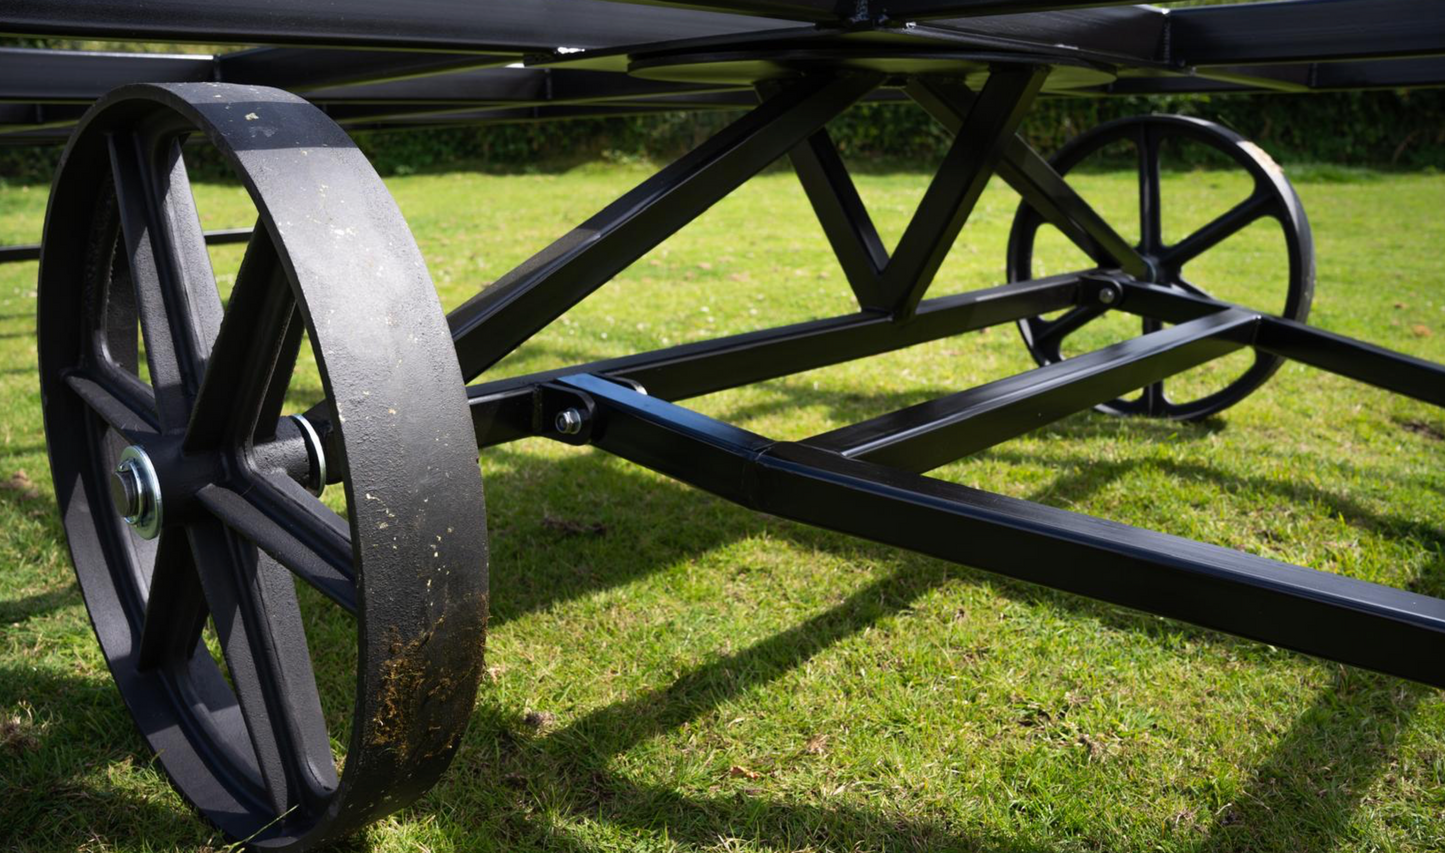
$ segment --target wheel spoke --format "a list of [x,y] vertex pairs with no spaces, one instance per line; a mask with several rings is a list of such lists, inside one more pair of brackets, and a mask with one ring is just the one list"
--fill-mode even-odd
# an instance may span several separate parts
[[156,549],[137,658],[137,669],[145,670],[166,664],[187,662],[196,650],[208,611],[190,546],[182,529],[173,528],[162,533]]
[[1198,286],[1180,276],[1173,276],[1171,284],[1193,295],[1212,299],[1213,297],[1205,289]]
[[112,365],[122,371],[138,377],[139,358],[137,332],[138,318],[135,293],[126,252],[113,250],[110,265],[110,272],[104,287],[100,287],[92,323],[96,336],[95,341],[97,360],[104,364]]
[[161,142],[155,133],[117,132],[108,141],[123,235],[152,382],[155,387],[161,424],[167,430],[184,428],[221,320],[222,311],[178,139]]
[[[1164,388],[1164,381],[1160,380],[1145,387],[1141,399],[1145,412],[1151,416],[1161,416],[1165,413],[1168,403]],[[1145,317],[1142,321],[1142,329],[1144,334],[1160,331],[1163,324],[1157,319]]]
[[1165,266],[1177,269],[1271,212],[1276,202],[1274,198],[1262,192],[1257,191],[1248,198],[1194,232],[1183,240],[1162,250],[1160,260]]
[[1106,312],[1108,307],[1101,305],[1082,305],[1071,309],[1056,320],[1051,321],[1035,320],[1030,326],[1032,346],[1049,361],[1062,360],[1060,346],[1065,338]]
[[94,373],[76,371],[65,375],[65,382],[103,421],[133,445],[144,438],[156,436],[158,429],[152,405],[146,405],[151,389],[136,378],[115,369],[109,370],[103,369]]
[[286,396],[299,354],[304,328],[304,324],[299,308],[293,307],[271,375],[269,385],[263,397],[252,438],[258,443],[273,439],[284,407]]
[[336,790],[337,776],[292,579],[284,568],[215,521],[202,521],[188,528],[191,546],[201,571],[199,575],[272,808],[279,817],[298,807],[315,810]]
[[[249,243],[224,318],[207,362],[207,370],[198,392],[184,444],[187,450],[211,449],[222,444],[238,445],[258,431],[262,411],[275,404],[272,390],[274,378],[283,370],[282,394],[296,356],[293,343],[300,338],[287,335],[298,314],[289,282],[267,229],[257,226]],[[268,427],[274,433],[276,415],[271,416]]]
[[1141,244],[1145,252],[1157,252],[1162,246],[1162,221],[1160,179],[1160,137],[1155,128],[1147,123],[1140,125],[1136,140],[1140,181],[1140,220]]
[[352,613],[356,613],[356,584],[349,537],[344,521],[312,495],[284,476],[264,478],[267,483],[248,489],[244,495],[220,486],[207,486],[197,493],[198,500],[223,524],[254,544],[280,564]]

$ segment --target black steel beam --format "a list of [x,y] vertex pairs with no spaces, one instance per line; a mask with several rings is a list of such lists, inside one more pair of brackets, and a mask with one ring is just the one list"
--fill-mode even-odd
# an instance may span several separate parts
[[[24,244],[11,246],[0,246],[0,264],[23,261],[38,260],[40,256],[41,246],[37,244]],[[219,245],[243,243],[248,241],[252,232],[252,228],[239,228],[235,229],[220,229],[204,232],[207,245]]]
[[318,88],[396,80],[490,66],[504,65],[517,61],[521,54],[448,53],[272,47],[265,47],[222,54],[214,57],[218,81],[270,86],[300,92]]
[[[1262,318],[1253,345],[1261,351],[1284,357],[1441,407],[1445,407],[1445,366],[1399,353],[1300,323],[1266,315]],[[1232,306],[1226,303],[1155,285],[1120,281],[1123,294],[1117,308],[1170,323],[1184,323]]]
[[924,301],[909,322],[897,323],[878,311],[808,322],[499,380],[467,388],[479,448],[533,435],[544,425],[534,419],[533,389],[569,374],[589,373],[640,384],[650,395],[667,400],[684,399],[870,356],[1074,306],[1080,300],[1081,278],[1069,274]]
[[881,288],[895,315],[906,316],[914,310],[928,288],[962,228],[1048,74],[1047,66],[1001,66],[993,66],[981,93],[971,102],[955,139],[899,241],[883,273]]
[[861,309],[887,310],[890,306],[882,285],[882,274],[888,263],[888,253],[836,147],[826,129],[821,129],[789,153],[790,161]]
[[41,0],[11,0],[0,7],[0,34],[139,41],[332,46],[481,53],[546,52],[562,47],[583,49],[750,32],[781,26],[777,21],[702,11],[634,7],[602,0],[527,0],[523,2],[474,2],[470,0],[348,0],[343,12],[328,4],[310,4],[293,0],[230,0],[222,4],[203,0],[150,0],[140,4],[125,0],[67,0],[63,4]]
[[83,115],[85,107],[74,104],[0,103],[0,129],[6,132],[19,131],[29,131],[47,128],[67,128]]
[[818,22],[838,21],[855,17],[861,7],[865,7],[866,3],[859,0],[620,0],[624,2],[638,5],[714,11],[735,14]]
[[0,48],[0,101],[13,102],[76,103],[87,104],[120,85],[137,82],[205,82],[215,80],[213,57],[206,55],[115,53],[92,51]]
[[734,110],[738,107],[700,103],[688,106],[670,105],[651,105],[643,102],[577,106],[534,106],[417,113],[399,107],[393,110],[375,107],[329,107],[324,111],[350,131],[381,131],[444,127],[477,126],[570,120],[580,118],[606,118],[673,113],[683,110]]
[[1132,5],[1135,0],[872,0],[871,7],[884,17],[897,21],[914,21],[945,18],[982,17],[1045,12],[1092,7]]
[[921,473],[1024,434],[1059,419],[1116,398],[1251,344],[1260,321],[1259,315],[1239,309],[1226,310],[942,398],[933,400],[810,438],[803,443],[854,458]]
[[314,89],[306,93],[307,99],[315,103],[375,104],[580,103],[591,101],[622,100],[668,95],[708,93],[740,88],[733,85],[685,84],[641,79],[615,73],[557,68],[482,68],[419,78],[379,83]]
[[1141,5],[1121,6],[927,21],[910,28],[908,32],[937,39],[967,39],[980,46],[1029,50],[1055,49],[1060,45],[1093,57],[1114,57],[1129,65],[1160,63],[1165,59],[1167,11],[1156,7]]
[[562,382],[589,396],[595,411],[591,442],[602,449],[750,508],[1070,592],[1436,686],[1445,686],[1445,601],[948,483],[798,444],[776,442],[594,376],[574,376]]
[[1172,9],[1169,14],[1169,58],[1177,65],[1218,65],[1445,55],[1445,5],[1437,0],[1285,0],[1281,2],[1249,3]]
[[[1118,266],[1130,274],[1143,278],[1151,278],[1148,264],[1131,244],[1127,241],[1073,189],[1053,167],[1016,132],[1004,144],[1002,155],[995,165],[995,171],[1051,224],[1100,264]],[[941,124],[957,135],[962,131],[967,113],[977,98],[962,84],[941,80],[917,79],[909,83],[905,91]]]
[[464,378],[473,379],[558,316],[783,154],[875,87],[879,79],[869,75],[799,80],[625,195],[448,315]]

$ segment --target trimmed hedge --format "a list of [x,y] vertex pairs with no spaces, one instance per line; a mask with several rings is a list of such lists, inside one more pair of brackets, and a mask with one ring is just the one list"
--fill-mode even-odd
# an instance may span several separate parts
[[[1051,151],[1081,131],[1112,118],[1151,112],[1171,112],[1210,118],[1230,125],[1280,160],[1397,169],[1445,168],[1445,89],[1402,92],[1360,92],[1307,95],[1254,95],[1044,99],[1025,121],[1024,134],[1042,150]],[[421,130],[364,132],[357,134],[358,143],[384,175],[464,167],[508,171],[562,168],[590,159],[665,161],[690,148],[736,115],[731,113],[676,114]],[[951,137],[920,109],[905,103],[859,104],[829,125],[843,153],[859,166],[898,167],[932,162],[941,156]],[[0,178],[28,182],[47,182],[60,152],[57,147],[0,149]],[[200,155],[192,168],[203,176],[219,176],[225,171],[213,156]]]

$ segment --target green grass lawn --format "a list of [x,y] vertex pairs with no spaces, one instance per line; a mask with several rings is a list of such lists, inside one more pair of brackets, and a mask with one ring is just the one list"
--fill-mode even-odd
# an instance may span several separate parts
[[[1030,850],[1193,851],[1445,850],[1445,697],[1437,691],[748,512],[598,452],[534,439],[482,455],[493,547],[489,670],[464,747],[441,785],[418,804],[368,830],[356,850]],[[1290,364],[1256,395],[1208,423],[1183,425],[1082,414],[934,473],[953,481],[1365,579],[1445,596],[1445,412]],[[0,266],[0,849],[164,850],[223,845],[169,787],[137,735],[101,661],[69,563],[49,484],[35,372],[35,263]],[[850,293],[792,176],[770,172],[709,212],[502,364],[498,376],[849,311]],[[1316,324],[1426,358],[1445,361],[1445,177],[1300,169],[1296,176],[1320,248]],[[636,166],[592,166],[557,175],[416,174],[389,181],[450,308],[644,177]],[[1013,327],[1003,327],[696,400],[698,410],[774,437],[792,440],[1031,367]],[[1189,272],[1219,295],[1267,307],[1281,298],[1279,230],[1260,225],[1225,244]],[[992,185],[942,271],[934,295],[1000,283],[1014,195]],[[1242,197],[1245,187],[1226,172],[1169,173],[1164,193],[1170,240]],[[347,624],[317,608],[308,618],[336,738],[346,732]],[[900,234],[927,177],[903,172],[858,179],[889,244]],[[40,231],[46,188],[14,185],[0,190],[0,242],[31,242]],[[208,228],[249,224],[248,202],[237,187],[204,184],[196,190]],[[1099,172],[1078,179],[1083,192],[1126,224],[1135,192],[1132,175]],[[1228,377],[1230,363],[1196,371],[1175,387],[1202,390]],[[1135,331],[1137,319],[1102,323],[1081,346]],[[242,250],[213,250],[224,289]],[[1067,249],[1050,244],[1042,270],[1068,269]],[[299,381],[294,406],[316,390]]]

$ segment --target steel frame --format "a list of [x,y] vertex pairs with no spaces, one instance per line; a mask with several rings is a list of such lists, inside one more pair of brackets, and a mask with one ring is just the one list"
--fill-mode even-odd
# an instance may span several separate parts
[[[221,8],[196,0],[155,0],[141,12],[103,0],[75,0],[64,7],[19,0],[0,10],[0,30],[20,34],[268,44],[210,58],[0,48],[0,143],[31,144],[65,137],[88,103],[122,83],[239,83],[302,90],[324,115],[287,93],[251,89],[300,120],[294,147],[322,138],[338,185],[355,164],[330,119],[358,127],[412,127],[569,118],[681,109],[747,109],[740,117],[450,313],[427,328],[428,340],[450,337],[466,395],[447,411],[471,425],[479,450],[531,436],[596,447],[751,508],[1407,679],[1445,688],[1445,601],[947,483],[923,474],[1067,416],[1146,388],[1144,414],[1164,415],[1162,381],[1228,353],[1251,348],[1262,359],[1290,359],[1445,408],[1445,368],[1303,324],[1313,268],[1297,270],[1304,306],[1289,320],[1214,299],[1174,277],[1178,253],[1205,249],[1264,210],[1246,205],[1168,248],[1157,238],[1158,181],[1141,155],[1144,241],[1131,245],[1017,131],[1037,97],[1185,91],[1295,91],[1445,83],[1445,7],[1430,0],[1310,0],[1173,10],[1086,0],[673,0],[540,0],[529,4],[361,3],[340,23],[323,10],[274,0],[238,0]],[[397,481],[399,471],[350,454],[334,400],[305,413],[321,447],[307,445],[299,427],[273,425],[301,336],[296,312],[313,303],[357,312],[314,269],[288,298],[281,262],[307,250],[272,227],[189,234],[188,255],[168,263],[159,251],[163,204],[190,211],[173,123],[126,128],[124,108],[105,115],[121,237],[131,267],[154,278],[159,293],[115,325],[133,349],[136,310],[145,329],[164,329],[176,362],[152,424],[85,363],[47,380],[51,395],[136,443],[170,454],[161,464],[183,469],[189,452],[231,454],[211,469],[185,469],[202,485],[183,495],[195,549],[246,539],[278,577],[299,576],[368,624],[372,675],[380,679],[392,648],[381,630],[403,604],[374,591],[370,618],[345,531],[296,492],[325,456],[329,482]],[[763,169],[789,159],[859,306],[850,314],[502,380],[485,374],[505,356]],[[1061,335],[1112,310],[1143,318],[1140,337],[798,441],[776,441],[685,409],[675,401],[1006,323],[1026,324],[1051,311],[1067,312],[1049,328]],[[850,106],[869,98],[911,99],[955,136],[895,251],[887,252],[825,126]],[[1019,191],[1027,211],[1056,227],[1091,259],[1090,269],[929,300],[927,290],[993,174]],[[184,85],[121,90],[191,117],[242,162],[265,163],[271,201],[293,208],[317,246],[329,232],[287,188],[282,147],[252,152],[234,119]],[[176,588],[142,607],[182,608],[189,616],[140,644],[141,674],[189,653],[205,599],[224,595],[257,628],[268,618],[242,589],[200,589],[185,573],[172,536],[155,571],[175,572]],[[184,292],[204,265],[204,242],[248,242],[243,288],[223,325],[219,305],[197,313]],[[298,797],[288,738],[321,755],[324,735],[306,727],[256,747],[264,789],[277,813]],[[334,824],[320,816],[337,782],[327,774],[288,831],[302,847],[375,817],[373,802]],[[446,763],[463,718],[460,693],[448,699],[448,719],[427,729],[426,767],[396,803],[419,794]],[[265,484],[287,499],[247,497],[246,441],[277,462]],[[1309,254],[1308,225],[1281,176],[1276,180],[1294,250]],[[61,200],[80,211],[103,169],[74,164]],[[332,370],[359,394],[369,378],[333,341]],[[486,596],[476,577],[451,581],[467,588],[471,626],[480,632]],[[393,247],[399,215],[387,207],[376,243]],[[82,272],[72,256],[48,262],[72,288]],[[442,623],[430,613],[401,620],[424,639]],[[253,416],[239,427],[226,418],[233,388]],[[399,756],[390,753],[367,780],[379,793]],[[0,248],[0,262],[33,259],[44,248]],[[430,380],[438,395],[454,367],[447,352]],[[396,590],[415,580],[405,563],[390,563]],[[273,334],[260,344],[238,329],[249,319]],[[260,685],[269,705],[287,705],[280,684]],[[423,266],[406,262],[411,284],[427,292]],[[466,628],[448,627],[445,642],[466,646]],[[278,657],[260,670],[301,666]],[[391,375],[398,396],[417,393]],[[66,326],[52,306],[47,328]]]
[[[813,114],[798,105],[821,100],[838,79],[796,82],[698,150],[720,160],[725,140],[778,128],[771,155],[788,153],[862,308],[859,313],[476,385],[468,391],[480,449],[535,434],[598,447],[750,507],[1445,688],[1445,601],[1093,519],[915,476],[1244,347],[1293,360],[1445,407],[1445,367],[1275,317],[1150,282],[1151,266],[1014,133],[1018,115],[1038,88],[1028,70],[998,69],[976,96],[959,85],[918,78],[906,89],[960,135],[890,260],[821,124],[838,103]],[[1157,332],[795,443],[778,442],[714,421],[670,402],[1030,317],[1064,308],[1123,310],[1156,322]],[[450,316],[464,375],[472,379],[568,307],[740,183],[734,175],[693,186],[709,167],[679,161],[578,229],[588,237],[566,236]],[[964,223],[980,179],[995,170],[1101,263],[1098,269],[919,302],[938,261]],[[634,197],[668,213],[652,228],[622,233],[621,224],[640,213]],[[559,434],[554,415],[566,407],[589,413],[583,432]],[[901,262],[909,272],[891,281],[887,271]],[[572,264],[588,269],[579,282]]]

